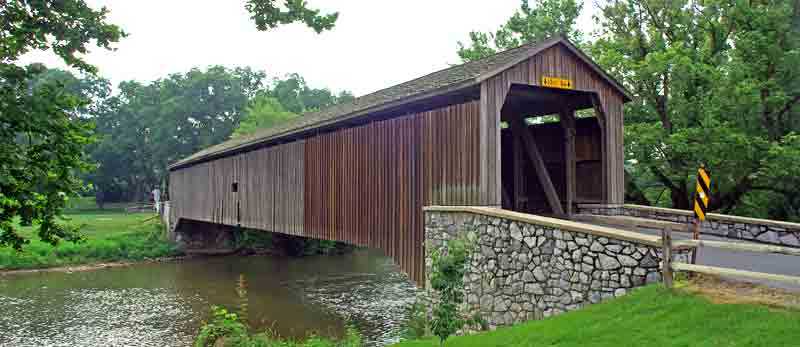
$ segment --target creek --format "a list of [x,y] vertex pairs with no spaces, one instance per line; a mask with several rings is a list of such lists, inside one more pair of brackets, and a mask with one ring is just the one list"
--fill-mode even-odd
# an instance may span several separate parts
[[360,249],[344,255],[314,256],[295,258],[269,256],[200,258],[171,262],[141,264],[74,273],[54,272],[0,276],[0,346],[26,347],[31,346],[191,346],[193,337],[203,320],[208,319],[211,305],[223,305],[234,309],[238,301],[236,285],[240,275],[244,275],[247,285],[249,305],[249,323],[258,331],[269,329],[281,337],[300,338],[312,333],[335,338],[343,335],[346,322],[350,322],[362,335],[367,346],[380,346],[397,340],[406,308],[413,302],[417,289],[389,258],[376,251]]

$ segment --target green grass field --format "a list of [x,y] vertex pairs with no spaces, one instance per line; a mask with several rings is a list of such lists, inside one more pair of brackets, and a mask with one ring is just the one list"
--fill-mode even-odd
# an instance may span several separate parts
[[[737,304],[715,304],[703,297],[678,291],[668,292],[659,286],[648,286],[635,291],[627,296],[549,319],[525,323],[520,325],[468,336],[452,337],[445,342],[446,347],[465,346],[498,347],[531,346],[586,346],[609,347],[636,346],[800,346],[800,311],[768,308],[764,306]],[[438,346],[438,339],[430,339],[399,342],[391,347],[427,347]]]
[[66,211],[65,216],[69,223],[84,226],[80,229],[86,240],[77,244],[62,242],[56,247],[38,240],[35,228],[29,227],[21,228],[23,235],[32,241],[24,247],[22,252],[17,252],[10,248],[0,248],[0,270],[40,268],[79,264],[130,260],[133,261],[175,255],[177,251],[166,239],[163,226],[154,213],[124,213],[124,207],[112,205],[103,210],[96,209],[91,202],[84,201]]

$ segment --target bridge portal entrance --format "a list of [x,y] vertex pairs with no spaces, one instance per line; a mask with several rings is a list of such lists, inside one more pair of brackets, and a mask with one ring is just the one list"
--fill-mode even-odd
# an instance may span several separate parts
[[502,208],[516,211],[541,215],[568,216],[574,212],[577,203],[600,203],[605,201],[604,168],[603,113],[595,93],[591,92],[513,84],[506,96],[501,112],[501,162]]

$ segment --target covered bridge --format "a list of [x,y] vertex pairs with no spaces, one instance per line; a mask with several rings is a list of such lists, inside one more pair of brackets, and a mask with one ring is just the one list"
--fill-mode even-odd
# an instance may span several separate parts
[[337,241],[381,249],[418,283],[423,279],[424,244],[423,207],[431,205],[493,206],[528,213],[569,217],[576,203],[622,203],[624,191],[623,170],[623,103],[630,100],[623,87],[565,38],[556,37],[543,42],[528,44],[479,60],[455,66],[299,118],[291,122],[208,148],[170,165],[170,193],[173,217],[179,229],[183,221],[199,221]]

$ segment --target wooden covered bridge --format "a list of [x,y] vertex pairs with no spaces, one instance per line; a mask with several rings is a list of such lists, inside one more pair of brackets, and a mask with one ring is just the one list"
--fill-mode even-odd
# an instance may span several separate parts
[[479,60],[454,66],[297,119],[246,137],[234,139],[201,151],[170,166],[170,195],[173,215],[179,229],[182,221],[199,221],[344,242],[381,249],[418,283],[423,277],[424,244],[423,207],[430,205],[461,205],[492,206],[529,213],[568,217],[577,203],[623,203],[623,103],[630,100],[623,87],[565,38],[557,37],[538,43],[525,45]]

